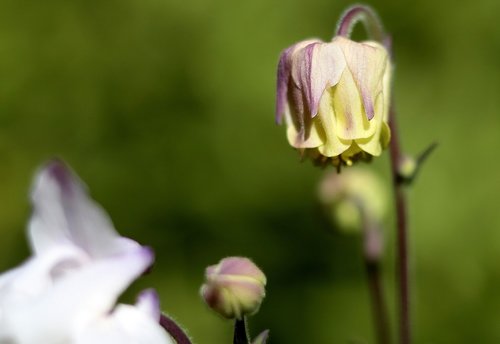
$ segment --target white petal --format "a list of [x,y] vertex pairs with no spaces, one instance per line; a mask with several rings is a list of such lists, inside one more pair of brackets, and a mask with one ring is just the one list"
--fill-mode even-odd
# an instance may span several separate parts
[[160,326],[158,321],[150,317],[141,310],[135,307],[128,305],[119,305],[111,315],[102,318],[92,323],[77,336],[74,344],[175,344],[165,330]]
[[139,296],[136,305],[136,307],[145,314],[149,316],[153,319],[158,322],[160,321],[161,312],[158,295],[155,290],[151,289],[147,289],[142,292]]
[[115,230],[110,219],[101,207],[88,197],[84,184],[62,163],[58,161],[53,161],[46,166],[37,174],[32,193],[32,199],[34,210],[29,227],[29,232],[32,246],[37,255],[62,244],[73,244],[83,249],[92,257],[97,258],[138,248],[138,244],[133,241],[119,236]]
[[112,308],[118,297],[134,279],[138,277],[152,262],[153,258],[151,250],[147,249],[139,249],[133,252],[87,264],[80,269],[67,275],[62,278],[40,297],[26,304],[19,305],[7,314],[10,325],[21,343],[56,343],[63,342],[96,318],[108,313]]
[[59,278],[62,278],[67,267],[73,267],[78,266],[84,263],[87,257],[84,253],[73,246],[62,246],[57,249],[51,250],[42,256],[32,258],[20,266],[7,272],[0,276],[0,343],[8,338],[17,338],[19,331],[26,332],[27,325],[22,316],[23,312],[31,312],[30,307],[41,299]]
[[85,262],[86,258],[83,252],[72,246],[62,246],[57,249],[52,250],[41,256],[32,258],[20,266],[1,275],[0,278],[0,309],[4,300],[23,299],[37,296],[45,292],[64,271],[65,266],[79,266]]

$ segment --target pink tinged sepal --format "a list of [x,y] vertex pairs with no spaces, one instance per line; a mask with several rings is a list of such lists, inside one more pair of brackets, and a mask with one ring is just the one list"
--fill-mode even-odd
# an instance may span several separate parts
[[[297,43],[287,48],[281,53],[278,65],[277,80],[276,112],[276,120],[277,124],[281,124],[283,115],[285,112],[289,112],[291,106],[295,108],[294,110],[302,114],[304,112],[303,95],[301,90],[295,85],[291,85],[292,68],[293,62],[296,58],[296,54],[302,49],[310,44],[320,42],[316,39],[309,39]],[[289,95],[293,100],[293,104],[289,104]]]
[[295,46],[291,46],[283,51],[280,56],[278,65],[277,78],[277,84],[276,107],[276,123],[281,124],[287,101],[287,95],[290,73],[290,65],[291,67],[290,56],[293,51],[294,47]]
[[333,40],[341,46],[346,59],[347,65],[351,72],[361,96],[364,109],[368,120],[372,120],[376,113],[375,104],[375,99],[382,91],[383,85],[382,81],[387,67],[388,54],[384,47],[377,43],[373,42],[368,42],[358,43],[342,37],[337,37]]
[[293,60],[292,69],[292,77],[295,83],[302,92],[305,98],[308,115],[312,118],[317,115],[321,97],[325,90],[336,85],[339,81],[345,68],[346,64],[342,50],[334,43],[321,43],[317,42],[308,45],[296,53]]

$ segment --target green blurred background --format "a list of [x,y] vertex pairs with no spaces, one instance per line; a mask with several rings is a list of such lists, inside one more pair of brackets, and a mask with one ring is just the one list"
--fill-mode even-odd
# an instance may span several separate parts
[[[251,1],[205,0],[47,0],[43,1],[1,0],[0,13],[0,271],[15,266],[29,255],[24,231],[29,215],[28,191],[35,168],[51,156],[62,156],[90,186],[93,196],[108,210],[120,232],[154,248],[158,259],[153,273],[135,284],[125,298],[129,303],[140,288],[153,287],[159,291],[163,308],[187,328],[197,344],[231,343],[231,324],[208,311],[198,296],[205,267],[230,254],[252,257],[268,275],[268,295],[258,315],[250,319],[253,333],[270,327],[272,343],[373,343],[369,301],[357,237],[330,232],[330,224],[318,206],[316,190],[323,171],[301,162],[285,140],[284,129],[274,124],[275,71],[280,50],[296,42],[313,36],[330,39],[340,12],[351,2],[324,0],[255,0]],[[409,193],[412,255],[413,319],[416,343],[500,343],[500,214],[498,210],[499,179],[500,85],[500,1],[488,0],[466,2],[425,0],[416,2],[370,1],[392,34],[396,60],[395,93],[403,143],[408,152],[416,153],[435,140],[441,144]],[[394,219],[388,218],[384,279],[394,325]],[[372,165],[388,181],[388,159],[386,154]]]

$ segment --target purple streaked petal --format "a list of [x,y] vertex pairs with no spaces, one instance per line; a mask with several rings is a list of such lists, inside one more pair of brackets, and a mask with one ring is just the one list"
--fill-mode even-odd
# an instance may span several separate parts
[[340,48],[336,43],[323,43],[315,42],[308,45],[301,50],[293,60],[292,71],[292,76],[296,84],[303,92],[311,118],[315,117],[318,112],[320,100],[326,88],[333,87],[339,82],[346,65],[345,59]]
[[276,110],[276,123],[281,124],[283,114],[285,110],[287,99],[288,86],[290,74],[290,56],[293,51],[294,46],[291,46],[283,51],[280,56],[278,65],[277,80]]
[[74,245],[84,250],[92,257],[96,258],[136,249],[140,246],[133,241],[119,236],[110,219],[103,209],[89,197],[85,186],[71,170],[61,161],[55,160],[47,164],[37,175],[31,195],[34,210],[29,225],[30,242],[36,254],[40,254],[60,245]]
[[312,42],[307,45],[303,47],[297,52],[292,65],[292,77],[296,86],[301,93],[300,97],[301,96],[305,97],[307,107],[310,112],[311,109],[311,102],[313,97],[312,92],[312,84],[311,79],[312,67],[312,63],[314,48],[321,43],[317,42]]
[[374,103],[374,99],[382,90],[383,85],[382,81],[387,63],[388,55],[384,47],[377,43],[371,42],[359,43],[343,38],[337,37],[336,40],[341,47],[344,53],[348,67],[352,74],[360,94],[367,119],[372,120],[375,115]]
[[[295,53],[313,42],[317,42],[320,40],[314,39],[309,39],[297,43],[287,48],[281,53],[278,65],[277,82],[276,112],[276,122],[281,125],[282,118],[287,106],[289,93],[290,92],[289,87],[291,79],[293,62],[295,58]],[[294,100],[293,106],[297,106]],[[302,103],[302,98],[299,102]]]

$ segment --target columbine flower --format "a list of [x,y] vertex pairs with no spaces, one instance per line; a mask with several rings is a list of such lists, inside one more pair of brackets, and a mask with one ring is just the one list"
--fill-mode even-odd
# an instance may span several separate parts
[[206,280],[201,289],[201,294],[205,301],[210,307],[223,316],[230,319],[233,318],[242,319],[243,316],[253,314],[257,312],[265,295],[265,290],[266,278],[264,274],[252,261],[247,258],[241,257],[230,257],[222,259],[217,265],[208,266],[205,273]]
[[153,291],[144,292],[135,306],[115,304],[118,297],[132,281],[142,274],[153,262],[153,254],[151,250],[129,239],[119,236],[105,212],[87,196],[84,185],[60,162],[52,162],[38,173],[32,193],[33,213],[29,226],[29,239],[34,255],[21,266],[0,275],[0,341],[11,344],[68,343],[74,344],[98,343],[148,343],[169,344],[173,342],[159,324],[160,313],[158,299]]
[[295,44],[284,51],[281,55],[278,67],[276,119],[279,124],[285,116],[288,141],[294,147],[303,151],[321,164],[330,162],[337,166],[344,164],[351,165],[356,159],[368,159],[372,156],[379,156],[389,142],[390,134],[387,122],[388,118],[391,66],[386,49],[378,43],[369,41],[359,43],[337,35],[329,44],[316,40],[308,40]]

